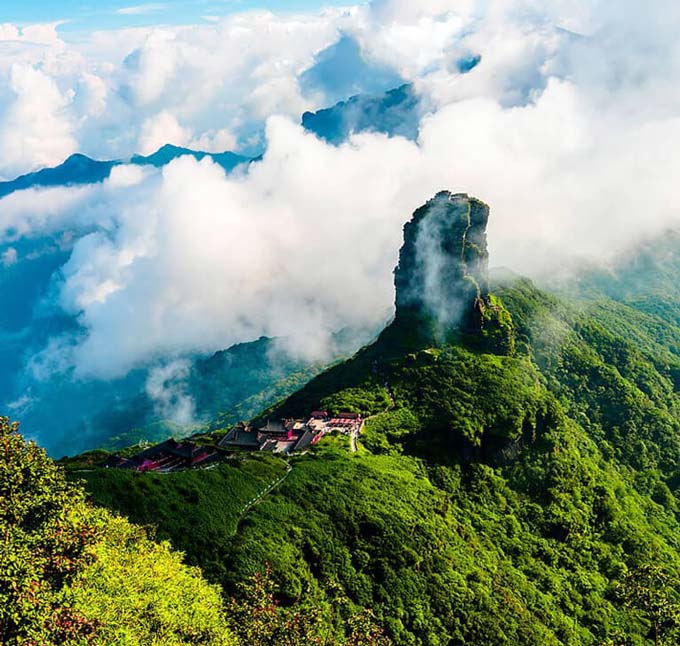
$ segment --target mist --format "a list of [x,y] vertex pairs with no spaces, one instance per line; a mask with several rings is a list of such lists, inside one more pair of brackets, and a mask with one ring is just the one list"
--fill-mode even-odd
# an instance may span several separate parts
[[[264,120],[264,159],[230,176],[208,160],[179,159],[160,170],[142,171],[121,166],[103,185],[21,192],[0,200],[0,239],[5,241],[67,230],[75,231],[71,255],[54,281],[55,305],[78,319],[82,333],[70,342],[51,345],[58,354],[66,346],[77,375],[113,379],[140,365],[193,352],[208,352],[263,335],[287,338],[291,352],[323,357],[333,332],[345,327],[371,328],[388,319],[393,311],[393,277],[404,221],[440,189],[469,193],[490,204],[489,238],[490,262],[538,278],[583,261],[604,262],[628,246],[678,224],[675,183],[680,165],[680,120],[677,115],[680,73],[675,34],[680,20],[674,4],[662,1],[641,12],[634,3],[484,3],[435,2],[418,4],[382,1],[368,7],[310,17],[298,24],[322,34],[314,46],[301,55],[291,79],[313,66],[317,54],[344,34],[356,39],[368,66],[390,64],[400,77],[413,82],[427,109],[421,120],[418,141],[364,132],[335,147],[301,129],[298,112],[310,102],[294,100],[281,110],[282,85],[264,83],[260,97],[278,97],[257,107]],[[178,126],[195,138],[208,137],[221,128],[190,117],[188,108],[172,116]],[[176,67],[154,85],[138,80],[135,102],[150,105],[161,98]],[[162,74],[156,57],[140,53],[123,64],[137,74]],[[146,40],[144,47],[174,48],[191,36],[184,32],[160,43]],[[476,68],[462,72],[456,62],[472,55],[481,57]],[[192,93],[173,95],[180,105]]]

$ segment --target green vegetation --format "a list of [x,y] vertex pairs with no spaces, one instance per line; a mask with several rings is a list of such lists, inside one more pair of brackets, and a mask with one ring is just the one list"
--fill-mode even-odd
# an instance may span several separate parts
[[225,556],[230,550],[232,539],[246,504],[270,484],[286,473],[286,464],[281,458],[266,455],[250,458],[231,459],[210,470],[194,470],[165,474],[147,474],[115,469],[96,469],[83,472],[71,472],[70,477],[84,480],[85,485],[92,498],[102,505],[126,516],[134,522],[157,527],[156,535],[160,540],[172,539],[174,546],[184,552],[189,563],[200,566],[212,581],[221,581],[227,574]]
[[[269,566],[263,573],[257,573],[240,585],[240,594],[237,598],[232,597],[228,606],[229,623],[244,645],[271,646],[307,646],[311,644],[321,644],[327,646],[388,646],[392,643],[385,635],[383,630],[376,625],[373,613],[369,610],[364,610],[348,618],[343,636],[337,638],[329,628],[322,613],[314,605],[307,605],[302,608],[285,608],[279,604],[276,596],[277,590]],[[334,602],[341,608],[347,607],[347,599],[337,594]]]
[[489,352],[499,354],[512,355],[515,351],[515,332],[512,317],[498,296],[490,294],[486,303],[481,305],[481,348]]
[[0,616],[0,643],[9,645],[63,644],[68,645],[154,644],[176,646],[191,644],[227,645],[236,643],[226,626],[219,588],[205,583],[197,569],[187,567],[167,543],[159,545],[150,541],[144,531],[104,510],[95,510],[85,504],[82,491],[66,481],[62,473],[37,446],[26,442],[7,418],[0,418]]
[[[168,542],[157,543],[150,538],[147,530],[105,510],[89,507],[79,486],[68,482],[63,473],[35,444],[27,443],[7,418],[0,418],[0,643],[9,646],[65,645],[180,646],[193,644],[211,646],[305,646],[316,643],[325,646],[389,646],[390,642],[369,610],[352,611],[353,607],[339,593],[334,597],[338,608],[343,608],[344,623],[334,628],[321,608],[309,603],[297,606],[280,606],[275,598],[279,592],[267,566],[238,585],[238,594],[224,601],[219,587],[206,582],[197,568],[186,566],[182,554],[173,550]],[[173,483],[170,475],[163,484],[124,472],[99,472],[100,478],[115,473],[100,487],[103,493],[119,485],[118,498],[134,491],[132,498],[139,501],[150,481],[156,488],[162,513],[170,491],[182,502],[174,515],[163,513],[157,519],[178,535],[213,523],[215,529],[235,528],[244,498],[256,495],[272,475],[280,478],[282,461],[271,457],[206,472],[185,472]],[[218,501],[201,499],[199,484],[225,488],[229,493]],[[204,552],[212,539],[196,531],[184,537],[188,545],[194,540],[193,553]],[[201,512],[181,520],[183,512],[194,504],[203,512],[218,514],[214,519]],[[139,514],[151,514],[152,505],[140,507]],[[212,549],[225,551],[228,546],[216,543]],[[225,575],[226,570],[214,567],[214,573]]]
[[[9,459],[1,494],[14,501],[3,521],[11,538],[0,577],[3,631],[19,644],[38,634],[56,640],[64,626],[112,644],[130,630],[129,643],[151,643],[149,624],[165,643],[219,643],[230,638],[258,646],[317,644],[436,646],[464,644],[636,646],[679,643],[680,635],[680,295],[675,278],[680,265],[672,253],[660,264],[641,254],[631,268],[583,276],[577,288],[548,295],[525,279],[504,276],[476,311],[477,323],[449,329],[444,339],[416,327],[408,311],[356,356],[323,372],[291,396],[261,413],[259,419],[303,416],[315,409],[361,412],[367,420],[355,454],[346,436],[325,437],[312,451],[285,461],[275,456],[236,454],[213,469],[156,475],[95,468],[103,453],[90,453],[65,463],[73,479],[83,479],[90,499],[149,527],[202,568],[207,584],[166,545],[153,543],[147,533],[104,511],[93,511],[36,448],[21,448],[32,456],[26,471],[12,469],[22,458]],[[230,412],[212,426],[218,428],[233,418]],[[41,513],[31,512],[30,500],[38,500]],[[28,493],[17,498],[14,481]],[[147,611],[145,594],[157,599]],[[182,613],[196,613],[189,624]]]
[[201,578],[199,570],[184,565],[182,555],[173,551],[167,543],[158,545],[150,540],[144,530],[133,526],[123,518],[111,518],[109,514],[99,519],[106,537],[92,546],[90,566],[75,575],[65,594],[75,616],[90,618],[93,634],[90,644],[154,644],[172,646],[187,644],[233,645],[237,643],[227,627],[219,588],[210,585]]
[[[680,569],[680,327],[648,309],[598,295],[596,299],[559,298],[537,290],[528,280],[507,280],[495,286],[479,337],[467,332],[433,348],[402,324],[388,328],[372,346],[325,372],[261,417],[296,416],[318,408],[357,411],[368,415],[358,454],[352,454],[344,438],[325,438],[311,454],[295,458],[287,480],[240,517],[213,523],[208,508],[216,487],[209,474],[176,474],[191,479],[198,491],[192,511],[197,536],[211,530],[210,548],[197,547],[189,557],[231,595],[269,564],[280,608],[308,608],[329,634],[346,636],[349,620],[369,608],[396,644],[617,644],[676,643],[680,588],[674,573]],[[156,511],[178,497],[169,476],[140,476],[154,490],[155,508],[146,510],[127,484],[118,488],[92,473],[87,486],[94,499],[118,510],[137,513],[134,520],[158,525],[159,534],[184,549],[187,544],[180,520]],[[247,458],[239,468],[264,468],[260,458]]]

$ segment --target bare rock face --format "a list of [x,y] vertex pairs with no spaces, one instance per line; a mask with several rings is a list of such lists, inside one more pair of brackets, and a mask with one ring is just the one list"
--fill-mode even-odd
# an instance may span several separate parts
[[395,271],[396,303],[396,322],[426,323],[429,328],[443,332],[460,327],[467,327],[479,320],[488,298],[488,257],[486,231],[490,208],[479,200],[464,194],[455,194],[445,191],[439,193],[415,212],[412,219],[404,226],[404,243],[400,251],[399,263]]

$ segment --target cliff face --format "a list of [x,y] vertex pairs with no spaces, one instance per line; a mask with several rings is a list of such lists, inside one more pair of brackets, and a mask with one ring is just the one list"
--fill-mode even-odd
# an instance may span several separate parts
[[426,322],[441,332],[460,326],[466,326],[477,318],[473,314],[483,308],[488,294],[488,257],[486,231],[490,208],[482,202],[465,194],[455,194],[445,191],[439,193],[415,212],[412,219],[404,226],[404,243],[400,251],[399,263],[395,271],[396,305],[396,321]]

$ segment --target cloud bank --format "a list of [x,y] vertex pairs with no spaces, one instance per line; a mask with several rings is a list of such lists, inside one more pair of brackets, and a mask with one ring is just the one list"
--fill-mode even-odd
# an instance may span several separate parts
[[[663,0],[641,12],[635,3],[479,2],[376,0],[371,6],[286,18],[259,13],[234,17],[212,26],[128,33],[131,52],[115,56],[110,34],[96,34],[85,45],[7,70],[10,85],[3,120],[23,113],[13,108],[19,100],[40,107],[45,147],[0,142],[14,167],[43,163],[38,155],[55,156],[84,143],[114,153],[135,147],[148,151],[168,137],[175,143],[243,141],[266,121],[264,160],[230,177],[211,162],[182,158],[157,171],[119,167],[103,185],[21,192],[1,200],[1,239],[8,245],[19,237],[73,232],[72,252],[53,283],[59,308],[77,318],[82,332],[74,342],[52,344],[57,354],[66,347],[79,375],[110,378],[159,359],[209,351],[263,335],[289,337],[291,351],[321,355],[331,333],[346,326],[372,327],[392,313],[392,274],[401,240],[401,228],[413,211],[441,188],[471,193],[492,205],[489,240],[492,263],[537,276],[580,257],[604,259],[637,240],[678,224],[675,179],[680,168],[680,58],[676,39],[680,10]],[[301,111],[324,96],[322,87],[303,96],[300,79],[342,37],[355,39],[365,63],[413,82],[427,107],[417,142],[374,134],[356,135],[340,146],[327,145],[296,125]],[[134,112],[132,135],[122,134],[118,123]],[[479,65],[467,70],[459,61],[479,56]],[[29,125],[10,121],[16,134]]]
[[[306,110],[324,105],[328,97],[313,85],[302,91],[298,76],[315,65],[315,56],[336,42],[343,25],[350,23],[358,10],[329,10],[317,15],[277,16],[264,11],[238,14],[211,24],[180,27],[163,27],[96,32],[72,43],[61,39],[57,24],[22,27],[0,24],[0,179],[58,163],[75,150],[99,158],[126,158],[147,148],[158,138],[154,135],[170,125],[168,136],[179,143],[195,143],[217,150],[226,143],[261,153],[262,120],[274,113],[297,117]],[[155,5],[143,5],[127,9],[139,11]]]

